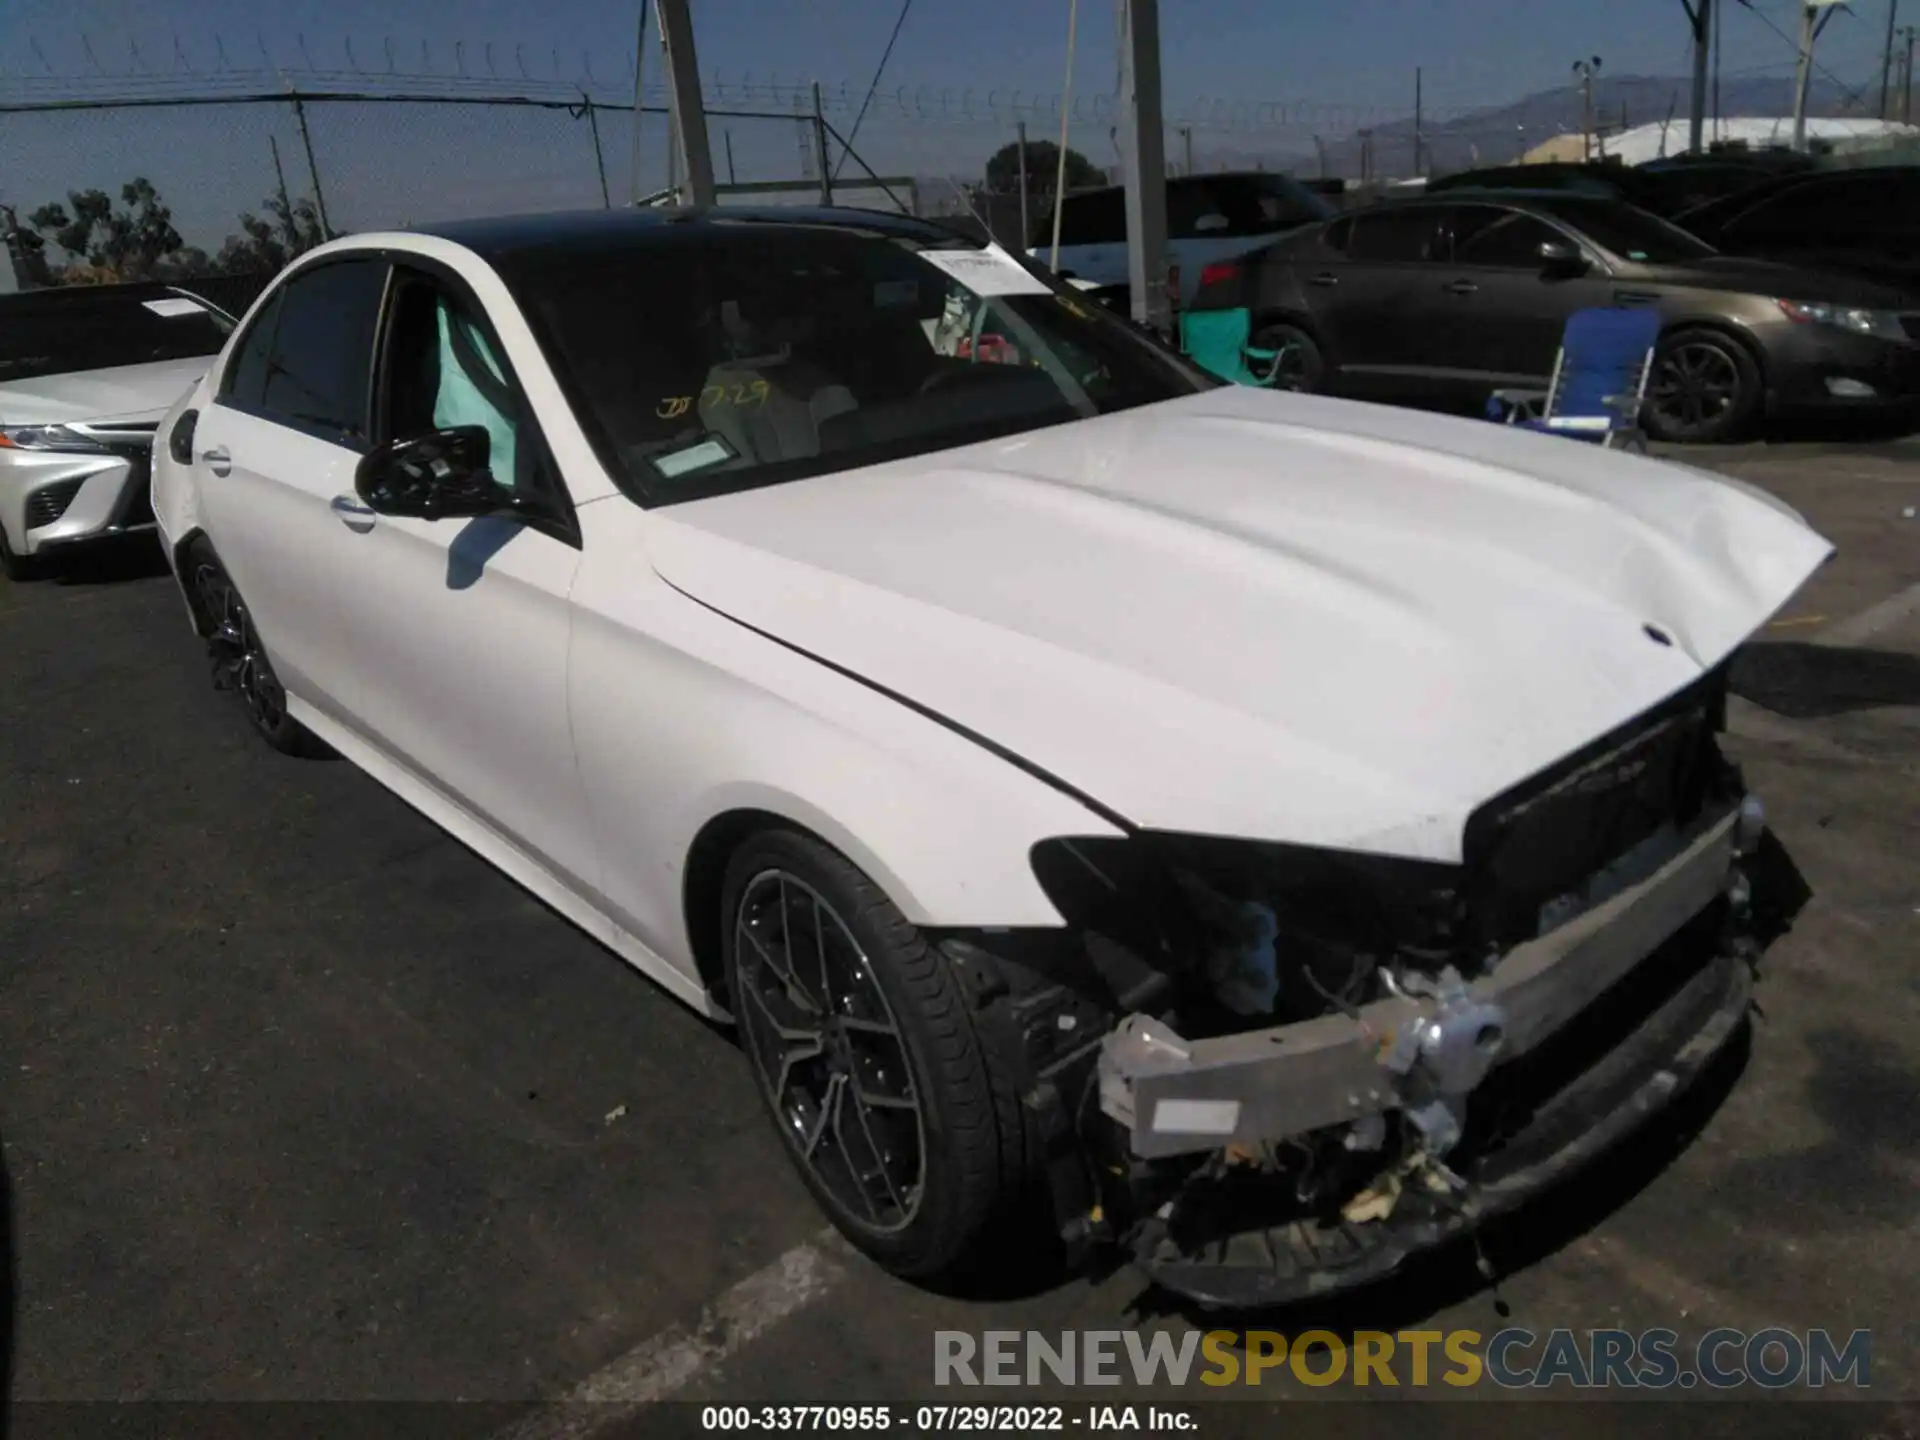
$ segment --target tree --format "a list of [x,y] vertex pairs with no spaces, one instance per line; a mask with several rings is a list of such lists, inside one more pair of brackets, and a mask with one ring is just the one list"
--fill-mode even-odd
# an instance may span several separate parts
[[[1028,191],[1031,195],[1052,194],[1059,167],[1059,147],[1049,140],[1031,140],[1026,145],[1026,167]],[[1018,193],[1020,172],[1020,147],[1017,141],[1006,145],[990,156],[985,168],[987,182],[991,190],[1002,193]],[[1069,148],[1066,153],[1066,188],[1070,191],[1109,184],[1108,176],[1077,150]]]
[[215,261],[219,270],[226,273],[255,272],[277,272],[296,256],[323,243],[326,237],[313,201],[307,198],[291,202],[284,191],[266,199],[264,216],[244,211],[239,218],[243,234],[229,236]]
[[121,208],[116,209],[108,194],[98,189],[68,193],[66,206],[56,202],[43,205],[27,216],[30,226],[71,258],[58,277],[60,283],[99,283],[155,278],[177,268],[185,244],[172,223],[171,212],[148,179],[139,176],[120,188]]

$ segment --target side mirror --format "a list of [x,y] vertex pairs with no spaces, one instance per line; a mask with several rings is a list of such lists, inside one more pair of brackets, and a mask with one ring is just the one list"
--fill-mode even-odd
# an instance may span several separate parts
[[1543,269],[1549,272],[1566,274],[1583,271],[1589,266],[1586,258],[1579,248],[1569,243],[1558,241],[1545,241],[1539,246],[1538,255]]
[[376,513],[433,520],[487,516],[512,507],[512,495],[495,481],[489,465],[490,437],[484,426],[461,426],[377,447],[366,454],[355,469],[355,491]]

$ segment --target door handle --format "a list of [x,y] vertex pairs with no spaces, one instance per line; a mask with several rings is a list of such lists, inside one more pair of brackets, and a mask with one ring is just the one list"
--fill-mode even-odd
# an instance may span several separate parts
[[355,497],[340,494],[329,501],[329,508],[348,528],[358,533],[366,533],[373,528],[376,520],[376,512]]
[[1444,288],[1448,293],[1463,296],[1477,292],[1479,286],[1470,280],[1460,279],[1447,284]]
[[1338,285],[1339,279],[1337,275],[1327,272],[1322,272],[1311,277],[1309,284],[1319,287],[1332,287]]
[[225,476],[231,471],[231,453],[224,447],[214,447],[202,452],[201,459],[217,476]]

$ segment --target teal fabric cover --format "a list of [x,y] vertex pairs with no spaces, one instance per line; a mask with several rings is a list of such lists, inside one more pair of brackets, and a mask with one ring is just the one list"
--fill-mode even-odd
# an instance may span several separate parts
[[[506,394],[505,371],[484,335],[442,301],[436,307],[439,385],[432,418],[437,428],[477,425],[486,429],[490,438],[489,466],[497,483],[512,487],[517,476],[515,422],[485,393]],[[477,378],[470,374],[463,357],[477,356],[490,373]],[[452,329],[459,325],[462,343],[456,346]]]

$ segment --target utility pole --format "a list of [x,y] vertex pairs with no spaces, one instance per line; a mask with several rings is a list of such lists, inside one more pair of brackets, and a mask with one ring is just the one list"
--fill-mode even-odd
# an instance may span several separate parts
[[1836,10],[1846,0],[1802,0],[1802,27],[1796,71],[1792,149],[1797,152],[1806,152],[1806,114],[1812,69],[1812,59],[1815,42]]
[[1193,131],[1191,126],[1182,127],[1184,162],[1184,174],[1190,177],[1194,174]]
[[1593,158],[1594,140],[1593,83],[1602,63],[1600,57],[1594,56],[1589,59],[1576,61],[1571,69],[1579,77],[1582,91],[1583,135],[1583,159],[1590,162]]
[[1027,139],[1026,124],[1024,120],[1017,122],[1017,150],[1021,244],[1026,247],[1031,237],[1029,211],[1029,188],[1027,162]]
[[1413,144],[1413,175],[1416,179],[1423,174],[1423,72],[1421,67],[1416,67],[1415,84]]
[[1704,150],[1703,135],[1709,72],[1709,59],[1713,36],[1713,0],[1682,0],[1690,24],[1693,42],[1693,63],[1689,118],[1689,153],[1699,154]]
[[1725,5],[1714,6],[1713,15],[1712,69],[1712,107],[1714,126],[1714,143],[1718,143],[1721,137],[1720,123],[1722,114],[1720,85],[1722,48],[1721,32]]
[[643,76],[648,16],[648,0],[640,0],[635,50],[635,69],[632,120],[632,152],[631,156],[630,205],[637,205],[641,197],[641,147],[643,104]]
[[1902,25],[1900,37],[1907,41],[1907,60],[1901,62],[1901,123],[1908,126],[1914,124],[1914,36],[1920,35],[1920,25]]
[[1120,34],[1120,110],[1129,250],[1129,280],[1133,320],[1166,336],[1173,329],[1167,265],[1167,196],[1157,0],[1119,0]]
[[711,207],[716,198],[707,124],[698,71],[688,0],[656,0],[661,33],[667,50],[672,116],[689,200],[694,206]]
[[1893,68],[1898,4],[1898,0],[1888,0],[1888,11],[1881,80],[1879,115],[1883,121],[1891,119],[1891,95],[1890,90]]

